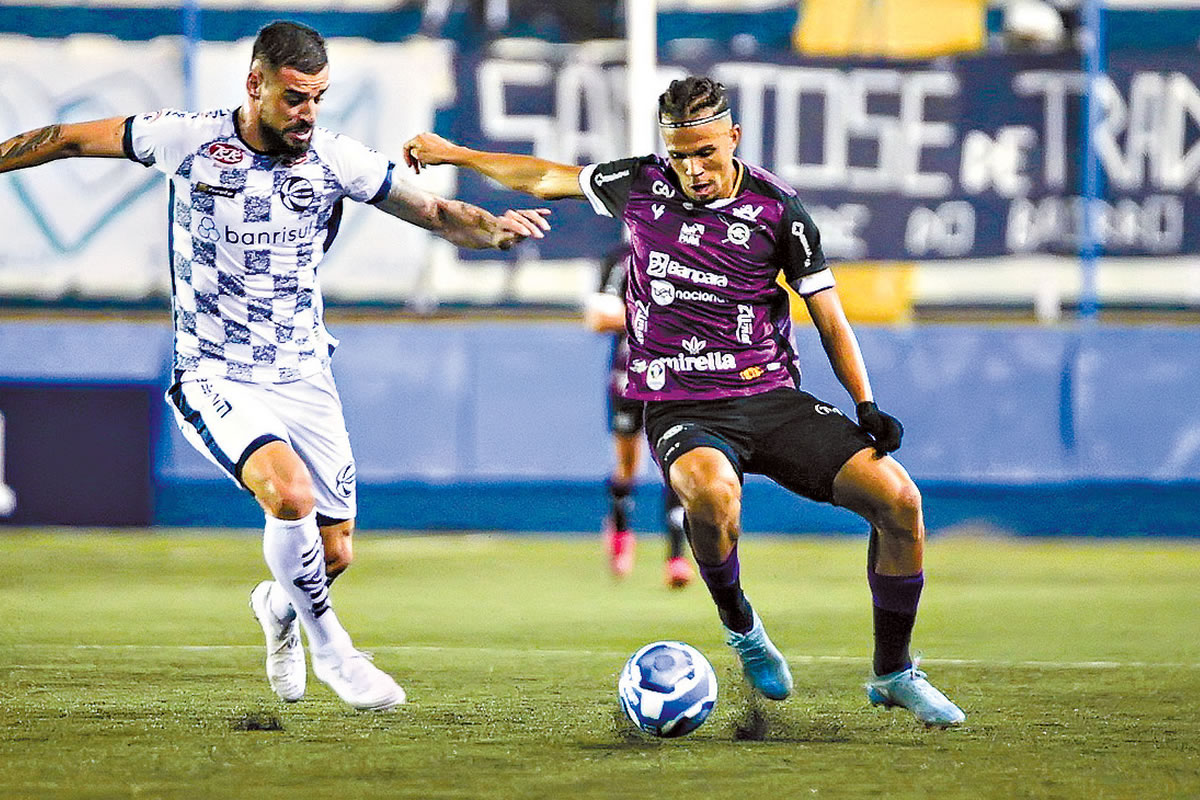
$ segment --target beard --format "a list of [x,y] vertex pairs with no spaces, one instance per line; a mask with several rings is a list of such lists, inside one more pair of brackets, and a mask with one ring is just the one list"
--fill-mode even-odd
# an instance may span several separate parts
[[313,127],[306,123],[297,123],[287,128],[281,130],[270,126],[260,119],[259,124],[259,131],[269,154],[293,157],[297,157],[306,153],[310,146],[311,140],[294,144],[286,138],[285,133],[306,131]]

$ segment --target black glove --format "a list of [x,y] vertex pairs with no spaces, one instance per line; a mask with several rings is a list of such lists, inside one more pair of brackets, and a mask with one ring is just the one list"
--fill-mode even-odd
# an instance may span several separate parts
[[895,451],[900,447],[903,434],[903,426],[896,418],[880,411],[873,401],[864,401],[856,405],[856,412],[860,426],[875,439],[875,449],[880,456]]

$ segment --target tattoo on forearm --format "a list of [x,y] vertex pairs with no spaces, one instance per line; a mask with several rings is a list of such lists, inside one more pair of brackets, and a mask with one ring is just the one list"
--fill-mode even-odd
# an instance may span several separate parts
[[0,144],[0,167],[4,161],[14,161],[26,155],[58,142],[61,137],[61,126],[56,124],[22,134]]

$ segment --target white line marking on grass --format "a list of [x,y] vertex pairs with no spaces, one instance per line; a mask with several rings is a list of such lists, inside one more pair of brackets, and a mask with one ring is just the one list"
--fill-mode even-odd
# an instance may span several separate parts
[[[1180,668],[1185,669],[1200,669],[1200,663],[1101,660],[1083,661],[1007,660],[952,658],[923,658],[920,663],[959,666],[1004,667],[1020,667],[1054,669]],[[558,649],[499,647],[402,645],[382,645],[366,648],[376,652],[472,652],[517,655],[535,654],[541,656],[624,658],[629,654],[623,652],[585,649]],[[164,650],[206,652],[213,651],[261,650],[262,645],[173,645],[151,644],[91,644],[69,645],[14,643],[5,648],[53,648],[83,650]],[[861,663],[869,661],[867,657],[835,655],[789,655],[788,660],[793,663]]]

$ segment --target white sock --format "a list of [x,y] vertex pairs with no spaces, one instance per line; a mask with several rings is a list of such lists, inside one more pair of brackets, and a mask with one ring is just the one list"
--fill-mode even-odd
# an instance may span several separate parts
[[299,520],[285,520],[267,516],[264,530],[263,545],[264,557],[281,593],[288,598],[308,638],[310,647],[316,650],[349,650],[352,646],[349,635],[340,624],[329,600],[323,547],[314,512]]
[[267,603],[269,611],[276,619],[285,624],[292,622],[297,617],[296,612],[283,588],[276,582],[272,582],[268,591]]

